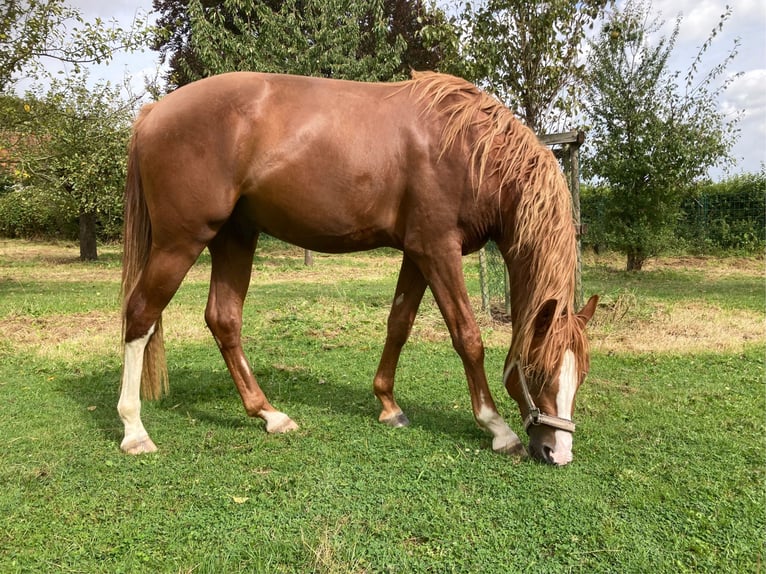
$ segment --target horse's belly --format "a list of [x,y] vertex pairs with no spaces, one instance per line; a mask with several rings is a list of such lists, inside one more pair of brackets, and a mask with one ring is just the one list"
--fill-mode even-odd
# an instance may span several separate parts
[[395,231],[396,213],[394,203],[366,195],[362,198],[351,196],[352,192],[342,193],[328,193],[321,189],[301,189],[289,190],[282,189],[258,192],[254,197],[246,197],[238,209],[258,230],[284,241],[304,248],[322,252],[344,252],[364,250],[382,246],[399,247]]

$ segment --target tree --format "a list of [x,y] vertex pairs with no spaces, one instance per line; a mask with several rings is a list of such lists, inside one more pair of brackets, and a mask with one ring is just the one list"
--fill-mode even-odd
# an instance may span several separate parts
[[42,65],[47,59],[72,64],[77,72],[82,65],[107,62],[116,51],[141,45],[146,32],[138,22],[133,30],[126,31],[113,22],[107,23],[100,20],[86,23],[79,11],[66,5],[64,0],[4,0],[0,9],[0,92],[5,91],[13,84],[17,74],[23,70],[29,75],[35,75],[42,71]]
[[587,0],[576,2],[569,0],[552,0],[545,2],[520,2],[512,0],[489,0],[475,8],[469,3],[465,4],[461,20],[466,77],[485,86],[519,115],[532,130],[538,133],[551,128],[561,114],[571,118],[575,113],[580,92],[584,67],[581,59],[586,33],[601,15],[609,0]]
[[97,259],[96,235],[98,224],[117,218],[122,209],[122,192],[125,184],[126,152],[133,112],[133,102],[124,102],[118,89],[104,83],[91,89],[86,86],[86,76],[80,76],[62,80],[53,80],[45,93],[30,92],[25,96],[14,144],[7,149],[13,164],[20,199],[26,196],[44,197],[56,205],[64,216],[79,219],[80,259],[88,260]]
[[[222,70],[244,69],[364,79],[388,79],[405,76],[411,69],[434,68],[443,56],[439,46],[425,42],[420,33],[423,27],[445,18],[438,9],[426,7],[422,0],[379,0],[362,2],[357,0],[154,0],[154,7],[160,14],[152,46],[169,65],[167,84],[172,89]],[[224,45],[231,53],[220,52]]]
[[[201,0],[190,0],[191,44],[195,54],[202,64],[204,76],[235,70],[253,70],[371,81],[389,78],[395,73],[404,45],[399,39],[393,44],[388,43],[386,23],[382,11],[382,1],[362,2],[355,0],[285,0],[277,12],[257,0],[224,0],[223,5],[206,8]],[[234,5],[246,11],[244,15],[232,9]]]
[[[204,64],[197,55],[192,44],[193,29],[190,12],[190,0],[153,0],[154,11],[159,14],[151,44],[152,49],[159,52],[161,60],[169,65],[166,79],[168,92],[172,90],[202,78],[206,75]],[[248,14],[245,8],[232,5],[228,8],[225,0],[204,0],[200,5],[200,12],[217,10],[222,12],[231,11],[230,17],[223,17],[223,24],[234,32],[238,31],[233,26],[234,15],[240,18],[249,18],[251,23],[256,26],[259,24],[256,13]],[[272,10],[279,10],[284,0],[262,0],[261,4]]]
[[730,161],[728,152],[736,138],[736,118],[729,120],[717,107],[717,97],[735,76],[719,81],[736,54],[737,42],[724,60],[700,78],[704,55],[732,12],[727,9],[684,75],[668,71],[668,62],[677,38],[681,19],[680,15],[669,37],[662,36],[650,43],[664,23],[649,15],[650,6],[639,0],[629,0],[623,9],[614,11],[591,46],[588,70],[586,113],[590,127],[586,157],[583,162],[586,173],[605,191],[603,224],[613,246],[627,256],[627,270],[640,270],[647,258],[658,253],[668,242],[678,218],[682,199],[691,192],[694,183],[705,177],[710,167]]
[[448,56],[448,47],[443,46],[437,42],[431,42],[422,34],[425,27],[443,25],[448,21],[444,12],[433,3],[428,4],[422,0],[384,0],[383,5],[383,12],[388,21],[388,34],[389,42],[393,43],[398,36],[403,39],[406,46],[397,71],[397,75],[408,75],[412,69],[417,70],[437,70]]
[[[66,0],[4,0],[0,9],[0,107],[0,151],[6,171],[9,165],[14,184],[3,200],[5,205],[22,198],[36,205],[53,205],[60,209],[62,219],[73,215],[79,219],[82,259],[95,258],[97,254],[95,240],[96,227],[107,213],[115,217],[120,210],[123,165],[125,158],[125,138],[128,132],[130,109],[117,104],[117,91],[106,85],[87,90],[85,69],[88,64],[108,62],[116,51],[135,48],[144,42],[148,32],[143,22],[137,20],[130,30],[123,29],[116,22],[86,21],[78,10],[67,5]],[[38,86],[22,100],[21,108],[12,93],[20,76],[50,83],[48,94]],[[71,76],[60,82],[47,66],[51,61],[66,64]]]

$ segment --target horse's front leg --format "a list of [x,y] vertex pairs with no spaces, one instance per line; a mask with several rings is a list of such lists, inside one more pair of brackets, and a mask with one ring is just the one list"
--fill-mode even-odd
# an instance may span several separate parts
[[238,234],[226,225],[209,245],[212,265],[209,297],[205,315],[206,321],[213,335],[241,397],[245,410],[249,416],[257,416],[264,420],[268,433],[284,433],[298,428],[288,415],[278,411],[271,405],[258,384],[243,350],[241,342],[242,311],[249,284],[257,235],[246,237]]
[[469,388],[474,416],[478,425],[493,435],[493,450],[504,453],[522,455],[526,452],[521,441],[499,414],[489,389],[484,367],[484,348],[481,338],[481,334],[472,311],[462,271],[462,255],[459,249],[442,246],[442,249],[435,249],[433,253],[439,253],[438,257],[424,257],[419,266],[426,278],[436,300],[450,333],[454,347],[463,362]]
[[393,392],[395,373],[402,348],[408,338],[426,287],[425,279],[415,263],[405,254],[403,260],[387,324],[387,334],[379,365],[373,382],[374,392],[381,404],[382,408],[379,418],[380,422],[395,427],[407,426],[409,421],[396,402]]

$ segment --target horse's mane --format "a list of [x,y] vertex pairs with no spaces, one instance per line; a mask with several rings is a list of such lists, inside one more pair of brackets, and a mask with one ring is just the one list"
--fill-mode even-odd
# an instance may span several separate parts
[[[576,239],[569,191],[557,161],[551,151],[539,142],[534,133],[517,119],[507,107],[469,82],[456,77],[430,72],[413,72],[410,86],[427,113],[435,113],[447,119],[441,136],[442,154],[466,138],[470,151],[470,173],[476,193],[496,193],[501,211],[516,209],[514,214],[506,211],[505,220],[513,220],[510,253],[514,317],[514,335],[510,353],[531,369],[551,373],[560,359],[562,346],[573,348],[581,369],[588,369],[582,362],[587,355],[587,342],[571,308],[574,292],[576,257]],[[530,356],[536,318],[550,299],[556,301],[554,320],[541,353]],[[498,188],[486,191],[481,188],[489,180]],[[515,204],[503,196],[515,192]]]

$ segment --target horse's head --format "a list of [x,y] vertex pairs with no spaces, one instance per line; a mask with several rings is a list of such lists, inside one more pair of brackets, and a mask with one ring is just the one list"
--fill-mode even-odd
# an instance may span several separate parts
[[585,329],[586,323],[593,317],[599,297],[593,296],[578,314],[556,315],[556,301],[547,302],[535,318],[534,333],[527,357],[523,360],[509,353],[504,370],[504,383],[509,394],[518,403],[526,431],[530,437],[529,448],[530,454],[536,459],[550,464],[565,465],[572,461],[572,442],[575,425],[572,421],[576,392],[584,380],[589,368],[589,355]]

